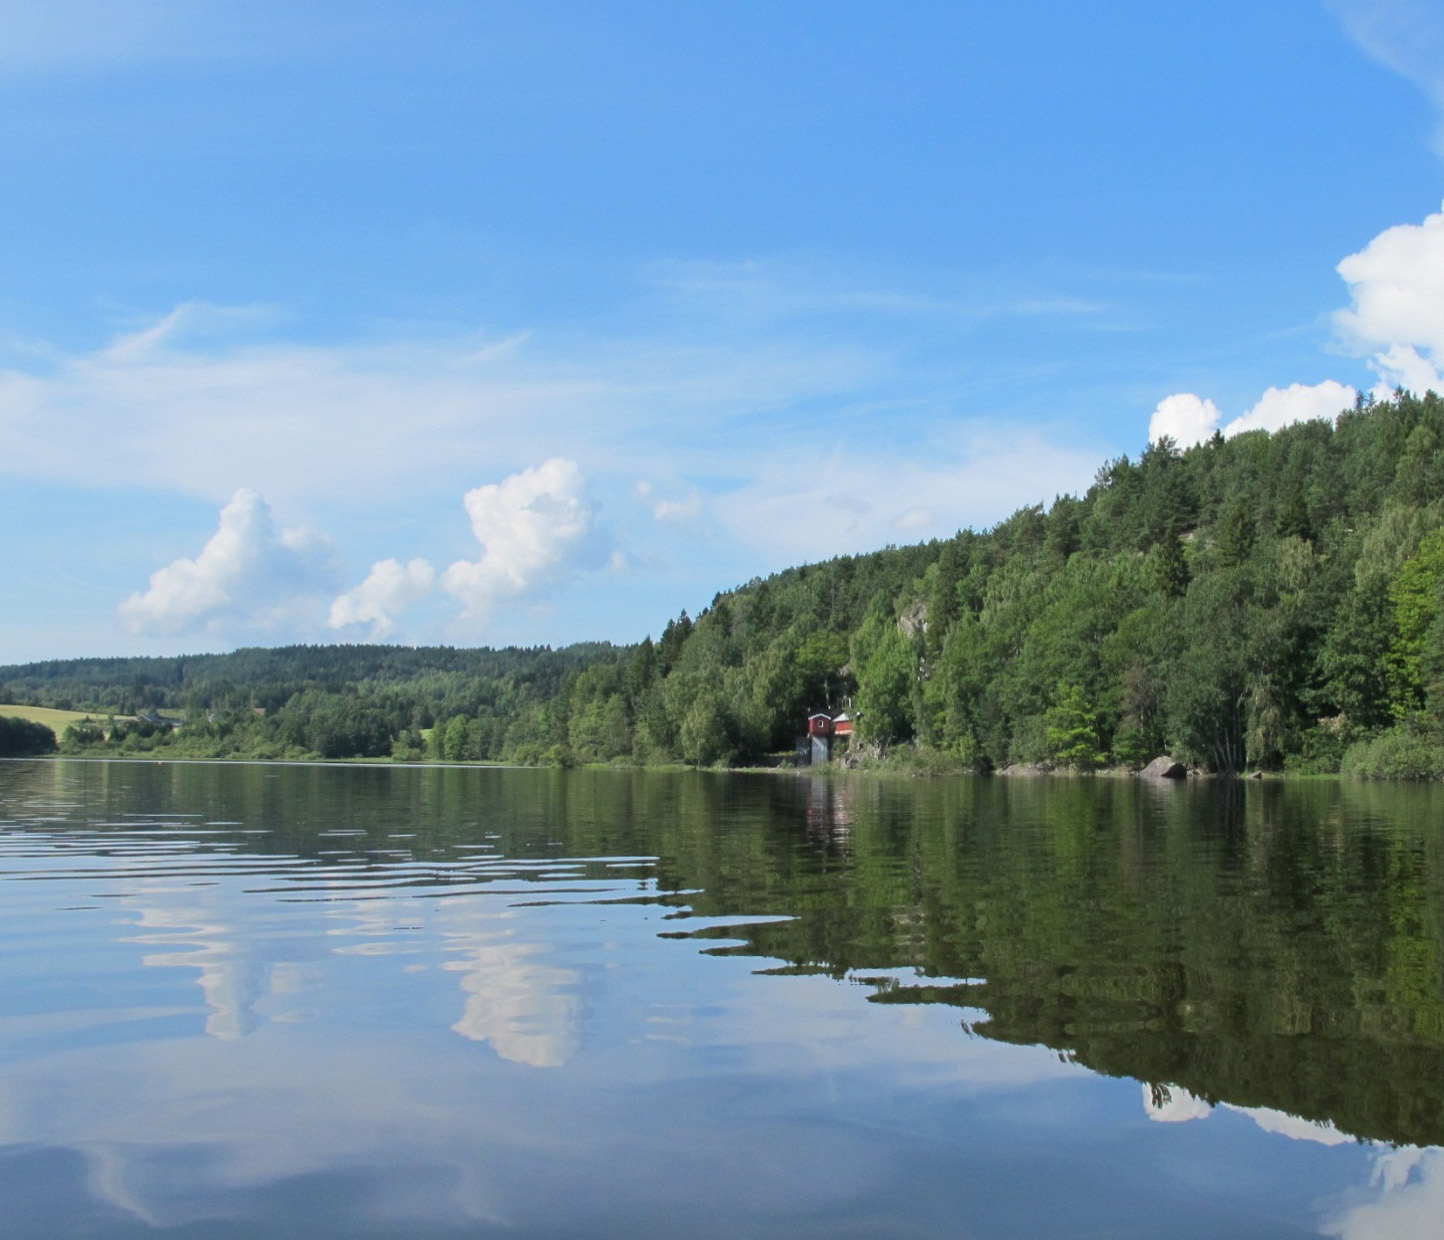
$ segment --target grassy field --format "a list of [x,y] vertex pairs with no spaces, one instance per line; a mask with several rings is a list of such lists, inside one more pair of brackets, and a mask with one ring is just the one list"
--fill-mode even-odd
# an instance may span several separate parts
[[0,704],[0,715],[22,718],[40,723],[52,729],[58,738],[68,725],[87,718],[95,719],[99,722],[104,722],[104,718],[82,712],[69,711],[40,707]]

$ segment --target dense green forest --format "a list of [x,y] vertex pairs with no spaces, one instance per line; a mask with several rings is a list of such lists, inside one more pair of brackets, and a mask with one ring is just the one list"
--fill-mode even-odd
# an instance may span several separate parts
[[69,729],[61,748],[101,752],[167,750],[179,756],[356,756],[536,762],[745,762],[790,749],[809,708],[850,708],[858,723],[853,755],[927,767],[1139,765],[1164,752],[1222,773],[1248,769],[1444,776],[1444,399],[1401,394],[1321,420],[1214,440],[1182,451],[1166,440],[1103,465],[1088,492],[1021,509],[991,530],[790,569],[719,595],[695,620],[685,613],[639,645],[497,650],[304,647],[169,659],[76,660],[0,668],[0,699],[122,716],[158,710],[185,714],[182,727],[142,719]]

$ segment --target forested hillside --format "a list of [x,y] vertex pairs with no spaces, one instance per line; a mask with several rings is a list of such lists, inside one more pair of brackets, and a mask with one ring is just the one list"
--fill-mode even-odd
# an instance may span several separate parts
[[557,651],[307,647],[168,660],[87,660],[0,669],[0,695],[14,701],[132,713],[144,707],[184,710],[187,723],[171,734],[145,723],[70,736],[68,748],[173,748],[174,752],[357,755],[536,761],[745,761],[790,747],[809,708],[850,706],[859,726],[855,746],[902,760],[987,767],[1037,763],[1078,768],[1141,763],[1165,751],[1215,770],[1278,769],[1444,775],[1444,401],[1433,394],[1362,404],[1335,419],[1213,441],[1181,452],[1167,440],[1103,466],[1086,494],[1022,509],[991,530],[788,570],[720,595],[695,620],[684,614],[637,647],[579,646]]

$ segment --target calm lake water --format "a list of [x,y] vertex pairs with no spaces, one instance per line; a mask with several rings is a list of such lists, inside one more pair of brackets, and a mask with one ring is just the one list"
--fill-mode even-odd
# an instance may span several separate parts
[[1440,1237],[1444,1230],[1444,794],[1434,788],[1220,783],[1157,787],[1111,780],[864,781],[714,774],[64,762],[0,762],[0,1236],[27,1238],[550,1237]]

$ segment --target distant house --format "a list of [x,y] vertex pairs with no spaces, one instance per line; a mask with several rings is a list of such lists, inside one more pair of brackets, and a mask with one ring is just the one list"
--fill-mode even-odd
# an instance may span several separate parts
[[173,729],[180,726],[185,720],[164,716],[154,710],[146,710],[138,713],[136,717],[139,721],[156,728]]
[[834,741],[838,738],[846,738],[852,736],[854,723],[851,717],[845,713],[834,715],[826,710],[810,713],[806,722],[806,735],[800,739],[798,749],[799,759],[809,765],[831,761]]

